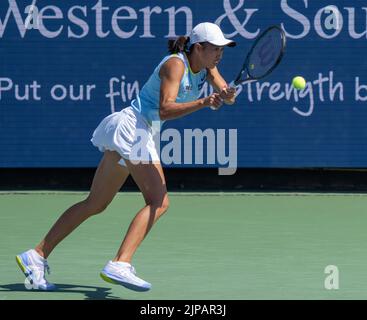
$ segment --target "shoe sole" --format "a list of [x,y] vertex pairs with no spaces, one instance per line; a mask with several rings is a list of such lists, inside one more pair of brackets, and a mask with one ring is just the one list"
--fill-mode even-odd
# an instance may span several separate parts
[[105,281],[112,284],[119,285],[120,285],[128,289],[139,292],[145,292],[150,290],[150,288],[146,288],[140,287],[130,284],[118,281],[113,279],[109,277],[105,274],[101,272],[100,275],[101,278]]
[[28,277],[28,274],[25,266],[23,265],[22,260],[20,257],[21,256],[16,256],[16,260],[17,264],[25,276]]
[[22,261],[21,257],[20,256],[16,256],[16,262],[19,267],[24,275],[30,282],[32,284],[33,284],[33,280],[29,273],[28,273],[26,268]]
[[119,284],[119,283],[111,279],[104,274],[102,273],[100,273],[100,277],[105,281],[112,284]]

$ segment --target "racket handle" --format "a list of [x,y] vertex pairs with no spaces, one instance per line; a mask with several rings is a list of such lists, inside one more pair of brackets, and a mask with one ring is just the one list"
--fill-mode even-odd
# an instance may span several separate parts
[[218,111],[223,105],[223,102],[218,108],[211,106],[210,105],[210,109],[214,111]]

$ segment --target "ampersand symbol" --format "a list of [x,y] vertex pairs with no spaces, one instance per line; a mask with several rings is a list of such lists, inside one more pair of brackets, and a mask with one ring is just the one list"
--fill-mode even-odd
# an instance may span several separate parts
[[220,26],[224,19],[227,18],[234,28],[236,30],[230,34],[225,35],[230,38],[235,36],[239,34],[243,37],[248,39],[252,39],[256,38],[259,34],[260,30],[258,29],[256,32],[252,33],[246,30],[245,27],[249,20],[250,20],[254,13],[258,11],[258,9],[243,9],[246,13],[246,17],[245,21],[241,23],[237,17],[236,12],[243,8],[245,0],[239,0],[239,3],[233,8],[231,4],[231,0],[224,0],[223,3],[225,13],[218,18],[215,23]]

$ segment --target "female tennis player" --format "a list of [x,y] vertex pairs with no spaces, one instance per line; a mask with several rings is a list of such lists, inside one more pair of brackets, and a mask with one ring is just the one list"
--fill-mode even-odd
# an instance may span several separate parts
[[[133,255],[155,222],[167,211],[169,204],[165,179],[154,140],[153,123],[182,117],[207,107],[218,110],[224,103],[233,104],[235,100],[235,89],[229,87],[216,67],[222,58],[224,47],[237,45],[234,41],[226,39],[218,26],[211,23],[201,23],[195,27],[189,37],[180,37],[176,40],[169,40],[169,54],[160,62],[132,105],[103,119],[94,132],[91,141],[104,155],[96,171],[88,198],[74,205],[64,212],[45,237],[35,248],[16,256],[16,261],[27,278],[41,290],[54,290],[56,286],[46,281],[45,270],[50,270],[46,259],[58,244],[85,220],[105,210],[130,174],[143,194],[145,205],[135,216],[115,257],[107,263],[100,275],[105,281],[137,291],[146,291],[151,288],[151,284],[137,277],[135,269],[131,264]],[[203,84],[207,79],[217,92],[205,98],[198,99]],[[135,150],[139,143],[140,153]]]

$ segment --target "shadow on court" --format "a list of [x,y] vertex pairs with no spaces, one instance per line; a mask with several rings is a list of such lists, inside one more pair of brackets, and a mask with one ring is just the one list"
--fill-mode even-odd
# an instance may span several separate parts
[[[116,300],[114,299],[124,300],[119,297],[112,295],[110,288],[106,288],[100,287],[90,286],[62,284],[54,284],[57,286],[57,290],[49,292],[38,290],[34,290],[35,292],[40,293],[44,293],[45,295],[55,293],[68,293],[85,294],[85,300]],[[18,283],[14,284],[0,285],[0,293],[5,292],[29,292],[32,290],[28,290],[23,283]],[[62,299],[62,296],[59,298]]]

